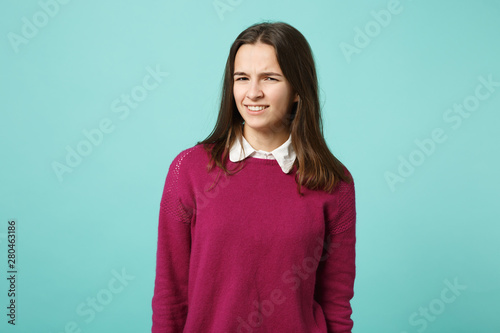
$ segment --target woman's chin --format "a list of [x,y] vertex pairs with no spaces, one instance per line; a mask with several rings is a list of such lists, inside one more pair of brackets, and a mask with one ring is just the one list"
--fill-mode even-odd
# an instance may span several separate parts
[[277,123],[279,124],[271,124],[267,122],[259,122],[251,121],[249,122],[245,121],[244,128],[244,130],[248,133],[249,131],[253,133],[260,133],[265,134],[267,135],[271,133],[276,133],[274,134],[280,133],[284,131],[286,131],[286,126],[284,126],[284,124]]

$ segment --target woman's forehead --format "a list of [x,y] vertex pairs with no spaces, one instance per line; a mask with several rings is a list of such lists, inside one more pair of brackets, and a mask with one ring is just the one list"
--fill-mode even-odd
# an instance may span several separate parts
[[266,44],[259,43],[257,44],[244,44],[237,51],[235,59],[235,72],[245,72],[249,71],[268,72],[274,72],[281,73],[281,72],[273,46]]

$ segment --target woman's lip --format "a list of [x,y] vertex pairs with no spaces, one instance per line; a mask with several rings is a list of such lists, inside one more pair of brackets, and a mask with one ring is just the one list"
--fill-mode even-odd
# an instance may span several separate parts
[[253,114],[259,114],[266,110],[268,110],[266,109],[270,106],[265,106],[265,108],[261,110],[255,111],[250,110],[248,107],[248,105],[245,105],[245,107],[248,113]]

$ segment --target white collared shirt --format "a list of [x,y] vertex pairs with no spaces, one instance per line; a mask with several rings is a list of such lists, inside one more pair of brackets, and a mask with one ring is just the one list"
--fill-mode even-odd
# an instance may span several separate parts
[[278,163],[284,173],[288,173],[292,168],[296,158],[296,154],[291,143],[291,133],[288,140],[271,152],[268,152],[254,149],[242,135],[242,146],[239,138],[235,141],[230,150],[229,157],[231,162],[238,162],[250,156],[251,157],[265,159],[275,159]]

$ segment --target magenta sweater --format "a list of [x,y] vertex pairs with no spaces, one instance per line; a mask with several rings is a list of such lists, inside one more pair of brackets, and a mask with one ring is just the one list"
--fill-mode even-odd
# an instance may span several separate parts
[[[295,168],[288,174],[284,174],[276,161],[250,157],[241,162],[245,166],[234,175],[220,177],[216,185],[218,169],[207,173],[208,155],[200,144],[180,153],[171,164],[164,187],[159,217],[156,276],[152,304],[153,333],[181,332],[198,333],[282,333],[340,333],[351,332],[352,326],[350,301],[353,296],[353,287],[355,276],[355,205],[354,184],[342,182],[333,193],[303,189],[304,196],[299,196],[294,176]],[[228,167],[233,169],[241,165],[228,161]]]

